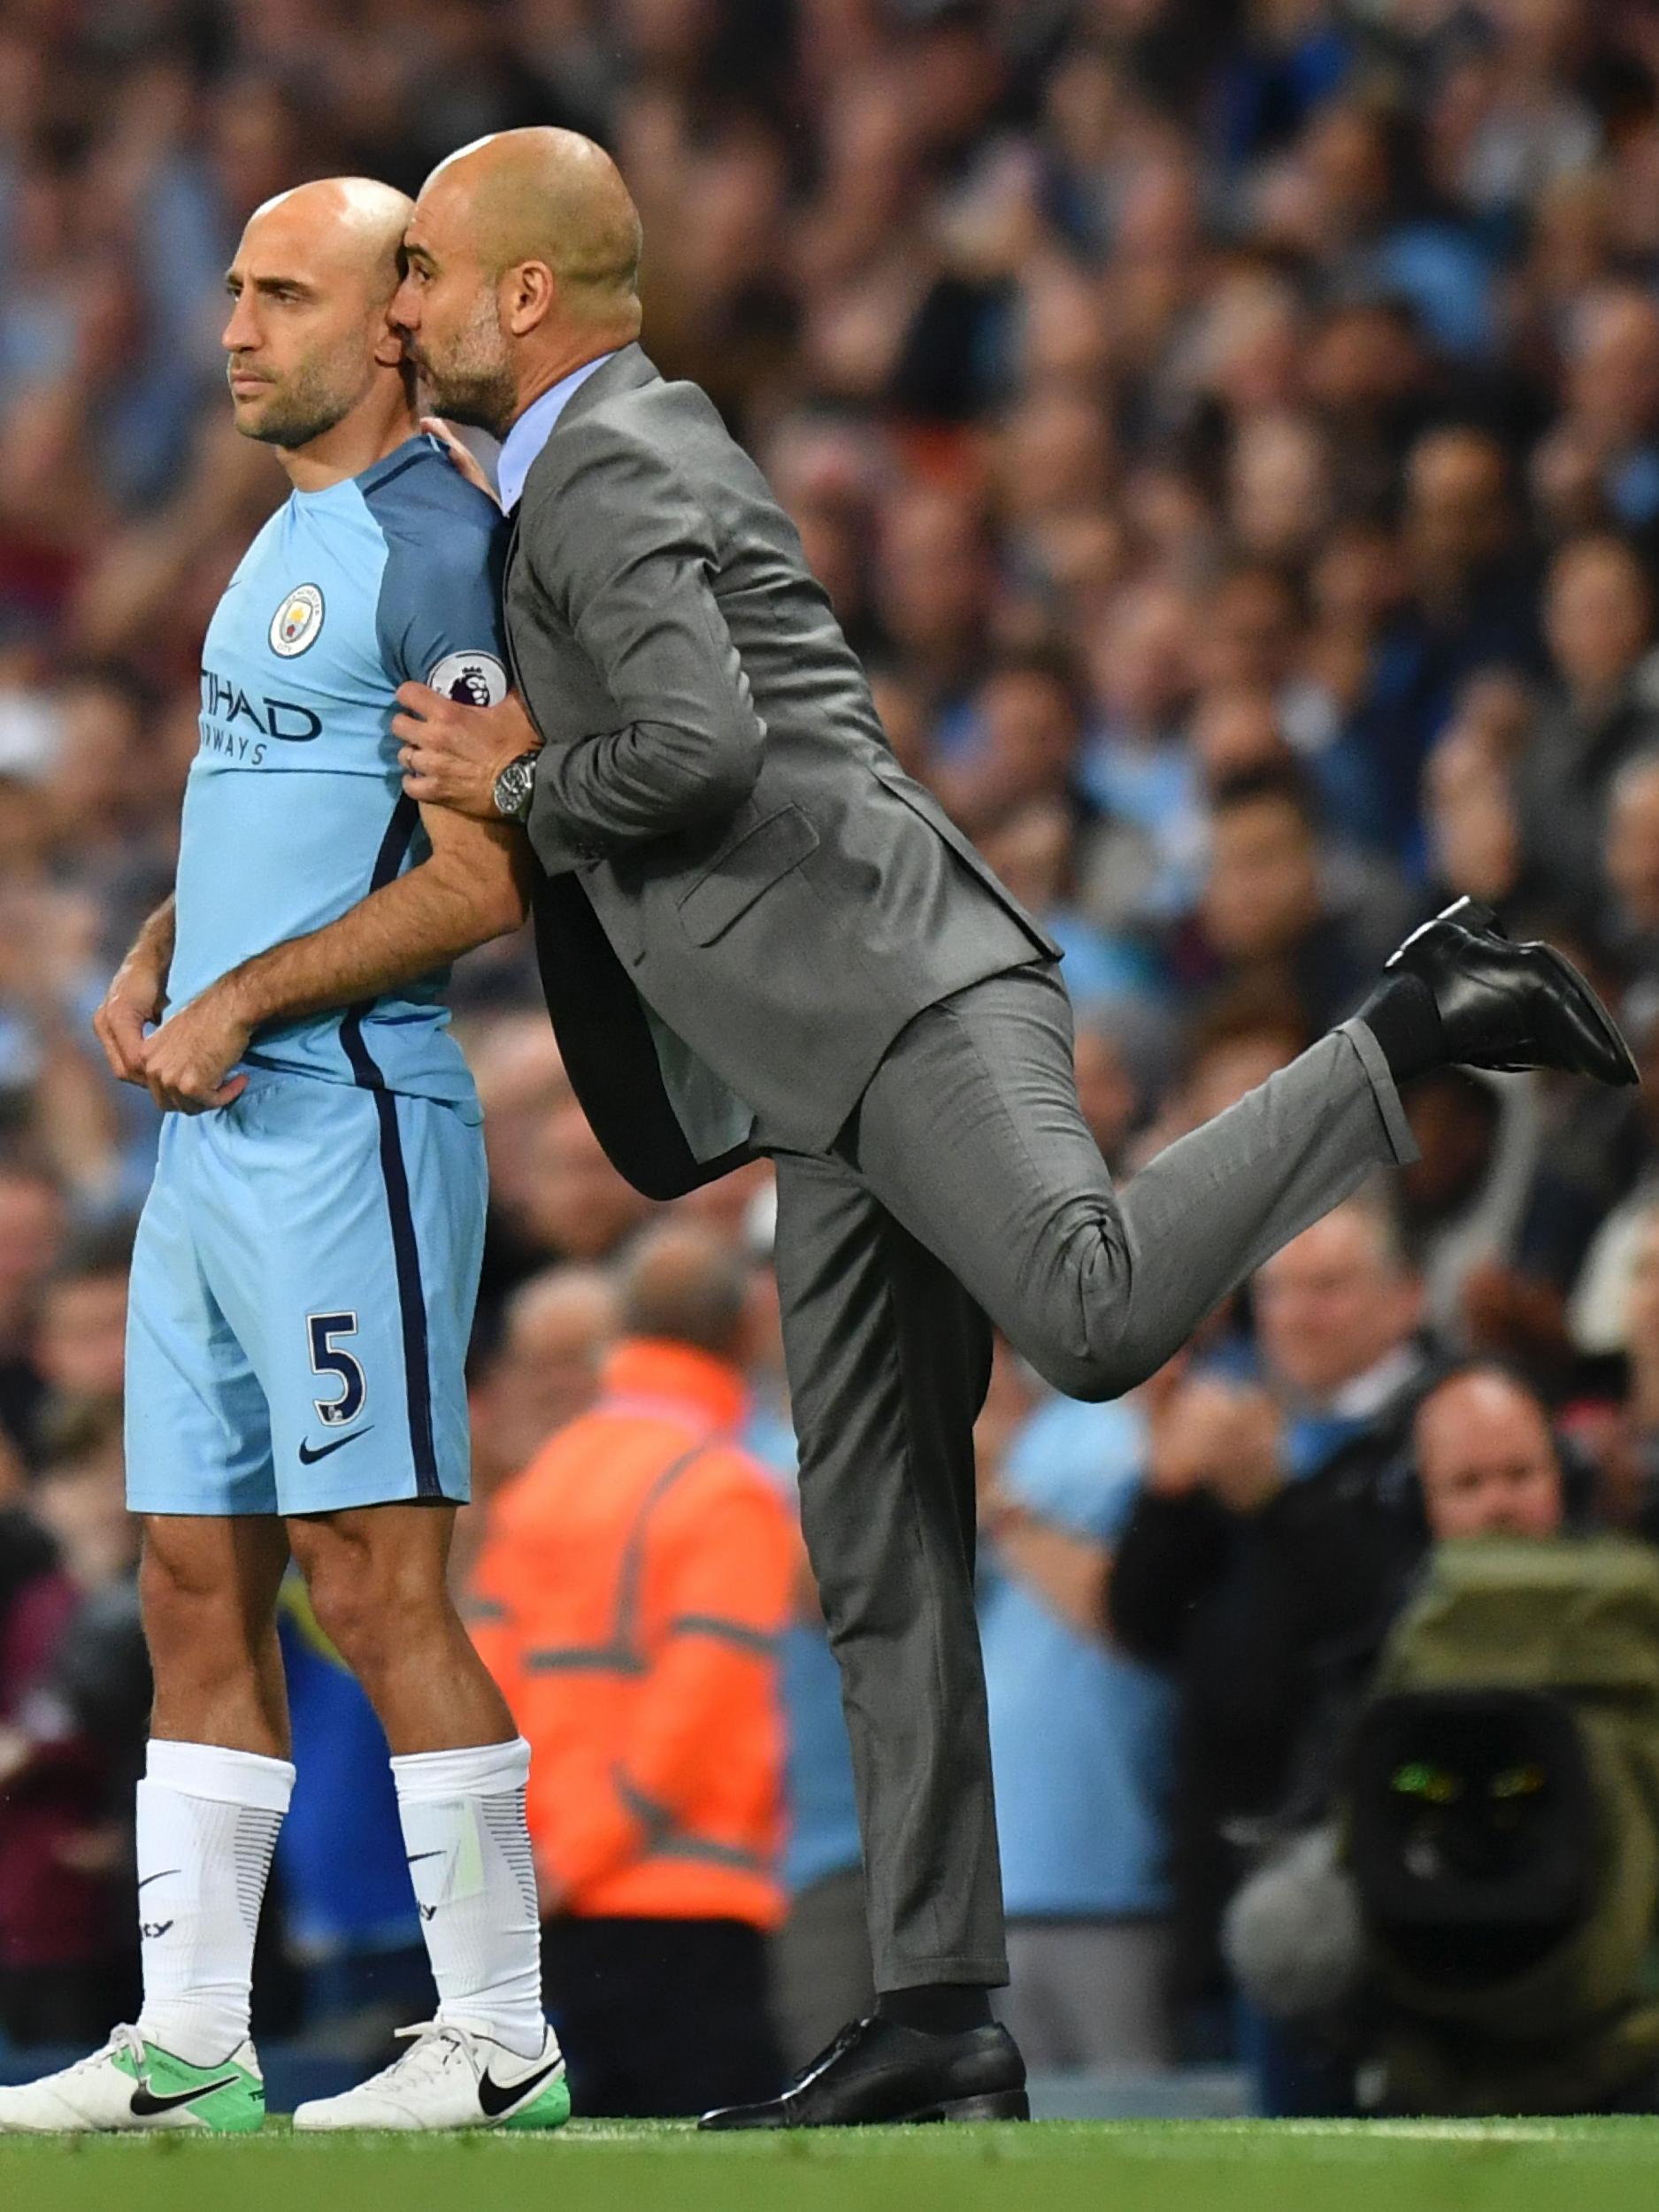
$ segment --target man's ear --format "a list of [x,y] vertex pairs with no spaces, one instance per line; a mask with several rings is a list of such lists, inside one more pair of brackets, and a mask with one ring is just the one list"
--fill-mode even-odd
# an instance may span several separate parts
[[373,359],[377,365],[388,368],[404,366],[407,357],[403,334],[388,321],[383,320],[380,331],[373,349]]
[[558,282],[549,265],[539,261],[526,261],[508,271],[502,281],[502,303],[505,328],[513,337],[525,337],[545,321],[557,302]]

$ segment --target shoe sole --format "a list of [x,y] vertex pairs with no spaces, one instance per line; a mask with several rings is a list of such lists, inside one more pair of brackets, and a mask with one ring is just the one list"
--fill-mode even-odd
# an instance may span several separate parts
[[1028,2122],[1031,2118],[1028,2093],[1023,2088],[942,2101],[887,2116],[879,2121],[779,2121],[769,2119],[733,2124],[714,2123],[707,2116],[699,2123],[700,2131],[812,2131],[840,2127],[926,2124],[949,2123]]
[[1003,2121],[1023,2122],[1031,2119],[1028,2092],[1023,2089],[956,2100],[913,2116],[917,2120],[966,2123]]

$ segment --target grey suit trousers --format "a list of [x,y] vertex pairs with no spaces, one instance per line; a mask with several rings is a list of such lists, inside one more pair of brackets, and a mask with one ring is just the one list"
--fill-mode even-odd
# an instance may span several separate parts
[[799,1444],[803,1528],[841,1671],[860,1806],[872,1955],[879,1990],[947,1981],[998,1985],[1007,1979],[988,1737],[974,1600],[975,1497],[972,1432],[987,1382],[994,1324],[1049,1381],[1070,1396],[1118,1396],[1155,1371],[1243,1278],[1382,1165],[1415,1157],[1408,1125],[1379,1047],[1363,1024],[1349,1022],[1211,1122],[1168,1148],[1118,1194],[1083,1120],[1076,1094],[1070,1003],[1051,963],[996,974],[924,1011],[897,1036],[831,1152],[778,1152],[778,1266],[786,1354]]

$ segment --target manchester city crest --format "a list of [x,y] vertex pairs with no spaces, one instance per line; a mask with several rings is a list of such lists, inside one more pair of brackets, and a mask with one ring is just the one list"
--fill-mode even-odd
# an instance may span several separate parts
[[274,614],[268,634],[271,649],[281,657],[293,657],[307,650],[320,632],[325,611],[323,595],[319,586],[306,582],[287,594]]

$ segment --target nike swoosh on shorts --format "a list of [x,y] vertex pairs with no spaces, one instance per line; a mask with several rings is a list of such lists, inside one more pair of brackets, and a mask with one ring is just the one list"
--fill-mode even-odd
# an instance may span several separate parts
[[372,1431],[373,1424],[367,1427],[315,1448],[303,1440],[298,1448],[298,1456],[302,1464],[311,1465],[352,1443]]

